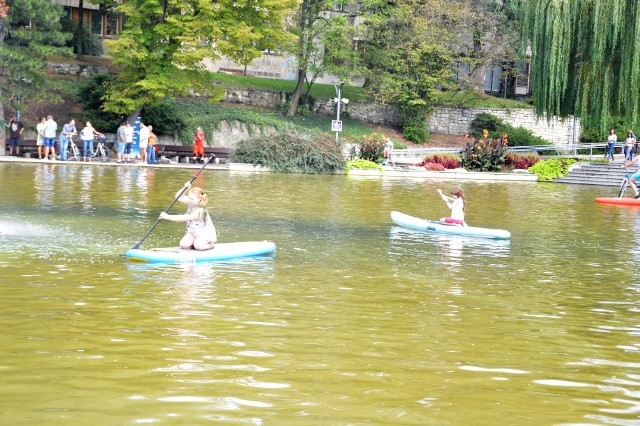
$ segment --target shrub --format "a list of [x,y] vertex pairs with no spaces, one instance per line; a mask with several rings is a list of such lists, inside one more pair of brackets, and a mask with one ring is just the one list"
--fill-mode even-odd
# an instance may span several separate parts
[[504,164],[507,151],[508,141],[505,134],[500,139],[486,138],[477,140],[473,139],[469,140],[461,153],[461,164],[466,169],[480,171],[499,171]]
[[470,125],[472,131],[472,135],[478,139],[482,138],[483,132],[486,129],[489,133],[497,131],[504,126],[503,120],[491,114],[487,113],[480,113],[473,119]]
[[540,156],[533,154],[520,154],[516,153],[508,152],[505,158],[505,167],[512,170],[516,169],[520,169],[527,170],[538,162],[540,161]]
[[539,179],[544,181],[551,180],[562,177],[568,174],[568,168],[578,160],[574,159],[552,158],[550,159],[540,161],[528,169],[529,171],[538,175]]
[[458,155],[450,154],[430,154],[425,157],[421,163],[417,164],[417,166],[424,167],[429,163],[432,163],[442,165],[444,169],[455,169],[460,167],[460,158]]
[[394,149],[407,149],[407,145],[401,142],[394,142]]
[[410,125],[405,124],[403,127],[403,134],[405,138],[415,143],[422,144],[430,139],[431,136],[427,129],[424,126],[424,124]]
[[546,140],[534,135],[530,130],[520,127],[515,127],[508,124],[505,124],[503,120],[489,113],[481,113],[476,116],[470,124],[472,135],[478,139],[482,138],[484,129],[488,131],[488,136],[494,139],[499,139],[504,133],[508,134],[511,146],[521,146],[544,145],[551,144]]
[[442,164],[433,162],[425,162],[424,167],[426,170],[431,171],[443,171],[446,169],[445,168]]
[[[103,54],[103,50],[101,40],[101,38],[90,32],[87,23],[85,22],[82,28],[82,45],[83,55],[94,56],[99,56]],[[73,52],[77,54],[78,31],[77,30],[78,26],[77,22],[71,22],[68,18],[61,21],[61,25],[64,32],[69,32],[73,34],[72,38],[66,44],[67,47],[73,48]]]
[[153,125],[154,133],[161,135],[177,135],[183,132],[189,132],[191,144],[193,144],[193,133],[195,133],[195,129],[188,129],[180,109],[172,102],[165,102],[146,106],[143,113],[144,123]]
[[230,154],[231,161],[255,164],[260,164],[271,168],[276,172],[286,173],[290,172],[321,173],[334,173],[345,169],[345,161],[343,155],[343,147],[336,142],[334,138],[328,135],[299,134],[295,132],[285,134],[276,134],[239,142]]
[[546,145],[551,144],[546,140],[536,136],[529,130],[521,127],[514,127],[510,125],[505,125],[498,130],[499,131],[489,132],[489,137],[498,138],[503,134],[508,134],[509,142],[511,146],[523,146]]
[[381,162],[383,158],[384,148],[384,144],[387,138],[383,135],[375,132],[369,135],[363,135],[360,141],[355,144],[352,149],[351,157],[371,161],[375,163]]
[[383,168],[380,164],[367,160],[359,159],[355,159],[357,160],[352,160],[348,161],[346,165],[346,169],[347,173],[352,169],[373,170],[383,170]]
[[90,121],[94,127],[101,132],[115,132],[118,127],[124,120],[124,116],[111,112],[104,111],[101,107],[103,103],[103,98],[106,94],[106,88],[115,78],[107,74],[95,74],[85,83],[79,87],[76,99],[82,107],[82,111],[76,114],[75,119],[79,123],[84,127],[84,122]]

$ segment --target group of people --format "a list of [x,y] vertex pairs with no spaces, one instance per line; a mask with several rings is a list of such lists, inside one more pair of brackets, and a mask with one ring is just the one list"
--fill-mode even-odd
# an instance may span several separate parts
[[[154,164],[158,164],[156,156],[157,135],[153,131],[153,126],[144,124],[141,120],[139,126],[139,137],[140,159],[141,163]],[[129,121],[125,121],[119,126],[116,133],[117,145],[117,163],[131,163],[131,152],[133,144],[133,136],[134,130]]]
[[[626,163],[627,162],[632,160],[634,147],[635,147],[637,142],[635,133],[630,129],[627,134],[627,136],[623,145],[623,152]],[[615,146],[618,140],[617,135],[615,129],[611,129],[607,139],[607,146],[605,154],[605,158],[607,158],[609,162],[614,162],[614,154]]]
[[[39,159],[56,161],[56,152],[55,148],[58,129],[58,124],[53,120],[53,116],[50,114],[45,117],[40,117],[36,129],[36,141]],[[93,156],[93,145],[94,137],[104,137],[104,135],[93,128],[92,124],[88,120],[80,132],[82,143],[83,141],[83,155],[84,161],[89,162]],[[64,124],[60,133],[59,140],[59,148],[60,160],[65,161],[68,159],[68,150],[70,142],[72,143],[72,137],[78,134],[74,119],[70,119],[70,122]],[[24,126],[14,115],[8,122],[9,132],[10,155],[18,156],[20,153],[20,142]]]
[[[83,129],[78,132],[74,118],[64,124],[59,136],[59,150],[60,160],[64,161],[68,159],[69,144],[73,143],[72,138],[79,133],[82,141],[83,149],[83,158],[84,162],[90,162],[93,156],[93,145],[94,137],[104,138],[104,134],[98,131],[87,121]],[[58,125],[51,114],[46,117],[41,117],[36,127],[37,136],[38,158],[56,161],[56,137],[58,130]],[[141,121],[139,125],[139,137],[140,157],[141,163],[158,164],[156,156],[157,135],[153,131],[152,125],[146,125]],[[130,163],[133,144],[134,129],[130,122],[125,121],[118,128],[116,133],[117,145],[117,163]],[[9,141],[10,155],[17,157],[20,153],[20,144],[21,136],[24,130],[24,126],[14,115],[5,126],[9,128]],[[197,127],[194,137],[193,156],[193,162],[204,163],[204,147],[205,137],[202,127]]]

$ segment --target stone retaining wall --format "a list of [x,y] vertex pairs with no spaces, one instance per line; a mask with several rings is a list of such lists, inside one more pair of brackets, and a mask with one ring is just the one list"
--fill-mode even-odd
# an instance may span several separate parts
[[515,127],[522,127],[529,130],[535,135],[544,139],[556,145],[564,145],[574,143],[574,124],[575,126],[575,140],[577,144],[580,134],[580,123],[572,117],[561,119],[554,117],[549,121],[545,118],[538,118],[533,110],[525,109],[501,109],[479,108],[463,108],[459,109],[449,108],[442,108],[435,111],[429,119],[429,130],[434,133],[462,136],[470,132],[470,123],[479,113],[488,113],[503,119],[505,123],[509,124]]
[[71,63],[65,63],[49,62],[49,71],[61,75],[70,75],[77,76],[88,77],[93,74],[106,74],[110,72],[108,67],[92,65],[83,65]]
[[[461,136],[471,132],[470,124],[479,113],[489,113],[503,119],[505,123],[530,130],[535,135],[557,145],[569,144],[574,142],[574,125],[576,143],[580,135],[580,123],[572,117],[561,119],[554,117],[549,121],[545,118],[538,118],[533,110],[527,109],[456,108],[440,108],[435,110],[428,120],[428,128],[431,133]],[[384,105],[371,102],[351,102],[341,107],[341,113],[355,119],[368,123],[399,127],[401,122],[398,108],[394,105]],[[288,92],[255,89],[237,88],[228,88],[226,94],[226,101],[230,102],[276,109],[285,107],[288,100]],[[329,116],[335,116],[336,112],[335,103],[327,99],[317,99],[313,108],[316,113]]]

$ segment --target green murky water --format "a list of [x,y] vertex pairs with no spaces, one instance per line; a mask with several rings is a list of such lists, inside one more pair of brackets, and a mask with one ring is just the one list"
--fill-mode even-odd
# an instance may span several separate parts
[[[198,180],[212,200],[210,209],[223,242],[267,239],[278,244],[276,256],[193,266],[129,265],[122,255],[143,236],[183,183],[191,178],[193,170],[98,167],[58,164],[0,164],[0,209],[1,375],[0,424],[22,425],[248,424],[255,425],[375,424],[440,425],[517,425],[638,424],[640,409],[640,338],[639,209],[597,206],[595,196],[611,195],[612,189],[555,185],[461,182],[469,201],[467,220],[471,225],[507,229],[513,234],[509,242],[427,234],[398,228],[389,221],[390,210],[436,219],[448,213],[435,189],[447,190],[454,183],[417,179],[372,179],[335,176],[244,174],[205,170]],[[175,245],[183,233],[183,225],[161,222],[142,247]]]

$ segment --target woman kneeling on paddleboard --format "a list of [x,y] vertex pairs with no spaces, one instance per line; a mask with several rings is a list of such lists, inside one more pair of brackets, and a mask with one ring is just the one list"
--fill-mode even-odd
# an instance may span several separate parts
[[[213,248],[217,238],[217,234],[207,209],[208,201],[207,196],[200,187],[191,187],[185,194],[181,195],[183,188],[176,195],[178,201],[188,205],[187,213],[182,215],[170,215],[165,212],[160,213],[160,219],[164,219],[175,222],[186,222],[186,234],[180,241],[180,248],[184,249],[207,250]],[[184,186],[189,189],[191,182],[187,182]]]
[[462,226],[467,226],[464,220],[466,209],[466,201],[462,189],[458,187],[454,187],[451,192],[452,197],[445,196],[439,188],[437,191],[450,209],[451,209],[451,215],[452,216],[440,219],[440,222],[453,225]]

